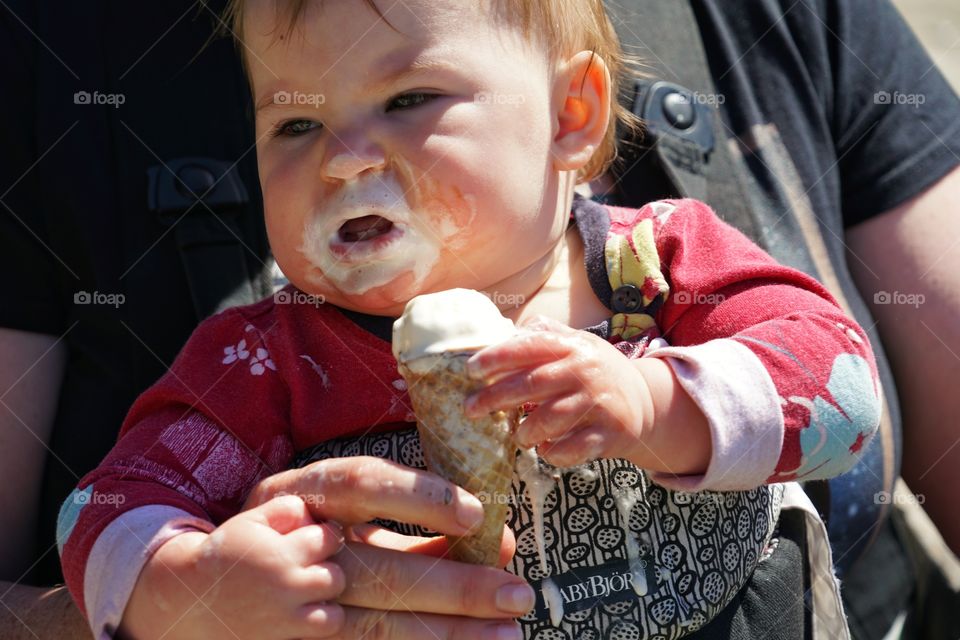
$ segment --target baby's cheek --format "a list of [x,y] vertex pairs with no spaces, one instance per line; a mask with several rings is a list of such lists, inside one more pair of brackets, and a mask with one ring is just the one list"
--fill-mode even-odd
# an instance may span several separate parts
[[471,227],[477,216],[476,198],[463,192],[460,188],[454,185],[443,185],[437,180],[424,175],[419,184],[419,201],[415,209],[425,216],[430,227],[443,242],[451,242],[464,235]]

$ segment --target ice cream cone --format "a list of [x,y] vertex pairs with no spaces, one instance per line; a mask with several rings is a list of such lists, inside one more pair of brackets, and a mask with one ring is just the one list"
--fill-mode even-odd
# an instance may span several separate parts
[[516,448],[513,443],[513,434],[519,421],[519,411],[497,412],[475,419],[466,417],[463,410],[465,397],[482,384],[466,375],[465,366],[471,351],[427,356],[398,366],[407,383],[408,390],[418,422],[419,435],[428,469],[479,497],[484,506],[484,520],[482,526],[466,537],[448,536],[451,558],[468,563],[495,566],[499,557],[503,529],[507,516]]
[[455,289],[418,296],[409,301],[393,328],[393,352],[406,383],[415,414],[425,459],[430,470],[479,497],[484,505],[484,524],[469,536],[448,538],[453,559],[494,566],[498,559],[503,530],[507,514],[516,450],[512,437],[519,421],[519,410],[492,413],[477,419],[468,418],[463,411],[466,396],[484,384],[467,376],[466,363],[472,354],[485,347],[508,339],[517,333],[513,323],[503,316],[489,298],[474,290]]

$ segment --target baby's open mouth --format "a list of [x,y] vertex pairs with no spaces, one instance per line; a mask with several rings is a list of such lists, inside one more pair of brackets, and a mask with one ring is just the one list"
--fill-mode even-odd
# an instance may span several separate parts
[[368,215],[348,220],[341,225],[338,231],[339,238],[341,242],[356,242],[370,240],[386,234],[392,230],[394,226],[393,222],[387,219],[377,215]]

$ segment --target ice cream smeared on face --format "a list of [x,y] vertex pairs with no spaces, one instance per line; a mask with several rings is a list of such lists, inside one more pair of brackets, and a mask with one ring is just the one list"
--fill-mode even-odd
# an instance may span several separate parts
[[510,338],[517,332],[512,321],[502,316],[495,304],[486,296],[474,290],[460,289],[451,290],[418,296],[409,301],[402,316],[395,322],[393,330],[393,353],[398,362],[409,363],[427,356],[436,356],[444,353],[474,351]]
[[[408,174],[395,164],[393,169],[374,175],[366,175],[344,182],[334,197],[306,221],[300,251],[318,272],[309,277],[321,287],[325,280],[346,294],[361,295],[374,288],[386,285],[402,275],[412,274],[414,290],[419,288],[438,263],[442,246],[461,231],[476,214],[468,198],[459,203],[445,202],[438,198],[434,187],[428,195],[423,188],[404,189],[398,176]],[[458,206],[471,207],[467,212],[449,211]],[[455,214],[466,213],[470,218],[461,222]],[[408,199],[417,204],[408,206]],[[425,200],[420,194],[431,196]]]

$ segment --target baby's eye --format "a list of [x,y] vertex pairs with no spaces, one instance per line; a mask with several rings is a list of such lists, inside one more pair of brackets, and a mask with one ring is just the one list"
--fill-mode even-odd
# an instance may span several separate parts
[[294,137],[300,135],[309,131],[316,127],[322,126],[312,121],[306,120],[292,120],[279,123],[273,130],[273,136]]
[[399,95],[391,99],[388,104],[386,110],[387,112],[398,109],[407,109],[418,106],[438,97],[438,94],[434,94],[419,92],[412,92]]

